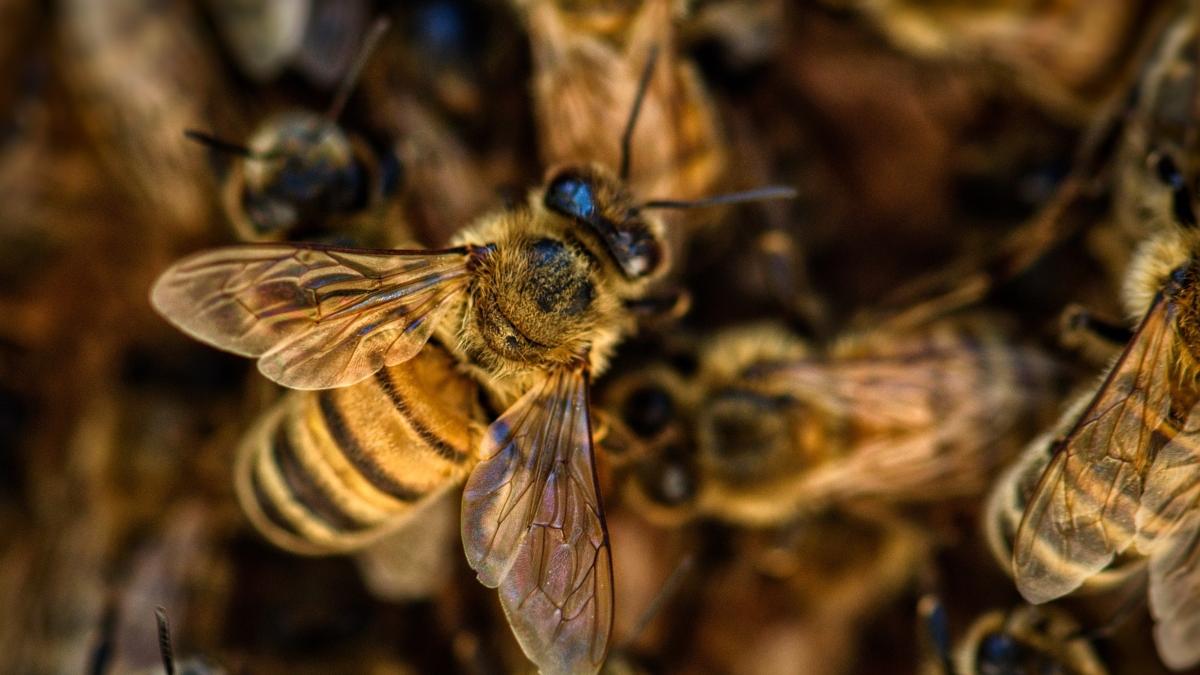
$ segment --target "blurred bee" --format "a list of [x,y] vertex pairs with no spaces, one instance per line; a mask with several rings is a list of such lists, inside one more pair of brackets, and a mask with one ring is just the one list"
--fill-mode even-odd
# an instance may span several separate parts
[[[652,213],[654,209],[792,196],[790,190],[771,188],[686,204],[654,200],[638,203],[625,186],[625,177],[595,163],[555,168],[524,205],[485,217],[459,233],[452,248],[429,251],[375,250],[292,244],[230,247],[197,254],[168,268],[150,292],[154,308],[185,332],[216,347],[258,359],[259,371],[274,382],[307,392],[287,396],[252,432],[237,465],[239,492],[249,516],[277,543],[308,554],[356,548],[419,514],[419,505],[465,477],[461,531],[467,560],[485,586],[497,588],[509,623],[529,659],[550,672],[595,672],[605,659],[612,618],[611,558],[595,475],[588,393],[588,378],[604,370],[614,346],[635,326],[630,308],[668,267],[662,223]],[[484,430],[479,420],[482,406],[504,412]],[[634,106],[628,128],[633,129],[639,107]]]
[[1042,603],[1072,592],[1123,558],[1146,556],[1150,611],[1156,622],[1155,639],[1160,657],[1167,666],[1178,669],[1200,663],[1200,606],[1194,588],[1199,571],[1190,552],[1200,531],[1200,510],[1193,507],[1200,474],[1195,430],[1200,416],[1195,411],[1200,395],[1195,365],[1200,338],[1196,333],[1200,238],[1188,176],[1195,174],[1197,156],[1193,130],[1184,128],[1196,109],[1194,27],[1173,30],[1163,45],[1175,66],[1159,67],[1161,73],[1177,75],[1150,81],[1146,88],[1158,92],[1165,105],[1156,125],[1163,133],[1160,149],[1143,160],[1150,173],[1163,183],[1136,213],[1149,233],[1135,251],[1126,270],[1122,299],[1129,315],[1139,318],[1136,328],[1094,394],[1073,418],[1063,420],[1064,433],[1053,443],[1051,459],[1027,504],[1015,541],[1012,562],[1018,589],[1029,602]]
[[221,194],[223,207],[239,238],[248,241],[273,241],[302,238],[333,239],[339,243],[382,245],[388,243],[384,229],[385,207],[399,184],[400,164],[392,149],[346,132],[336,124],[367,58],[387,28],[387,21],[379,20],[371,30],[355,63],[327,111],[323,115],[307,110],[291,110],[266,119],[243,146],[194,130],[186,132],[189,138],[239,158],[223,178]]
[[919,672],[923,675],[1039,675],[1050,673],[1069,673],[1073,675],[1107,675],[1108,671],[1079,625],[1072,616],[1060,608],[1022,605],[1007,611],[995,610],[984,613],[975,620],[951,649],[950,634],[945,608],[935,596],[924,596],[918,604],[926,654]]
[[1159,231],[1173,227],[1172,223],[1190,218],[1186,192],[1172,188],[1170,181],[1178,179],[1170,162],[1179,161],[1190,167],[1197,158],[1186,156],[1197,113],[1193,104],[1197,83],[1197,23],[1200,19],[1196,2],[1182,3],[1180,13],[1163,31],[1143,70],[1138,86],[1137,98],[1128,115],[1115,155],[1112,204],[1114,227],[1103,228],[1093,235],[1092,248],[1098,249],[1098,257],[1113,273],[1113,278],[1120,278],[1129,264],[1131,252],[1138,242]]
[[772,326],[750,326],[719,333],[700,349],[698,372],[689,380],[663,367],[647,368],[611,386],[602,400],[614,419],[614,443],[625,437],[645,454],[630,473],[630,497],[652,517],[669,522],[702,514],[748,525],[769,525],[851,500],[921,501],[981,493],[995,469],[1015,451],[1022,430],[1037,423],[1039,412],[1055,395],[1056,367],[1039,351],[1005,342],[996,326],[964,321],[946,321],[908,332],[866,334],[842,339],[825,355],[818,354],[786,330]]
[[224,98],[215,94],[220,81],[217,61],[195,28],[201,25],[188,3],[151,0],[69,0],[56,9],[66,82],[74,101],[71,105],[113,179],[131,192],[140,208],[153,215],[161,226],[176,234],[195,237],[212,223],[214,197],[203,159],[179,142],[179,130],[196,119],[208,119],[223,125],[230,117]]
[[1060,0],[1044,3],[1021,0],[998,0],[963,8],[952,4],[889,0],[870,2],[859,0],[826,0],[827,4],[855,9],[866,17],[901,48],[916,55],[988,66],[1005,86],[1015,86],[1050,111],[1071,120],[1085,122],[1133,69],[1126,55],[1136,51],[1138,38],[1152,21],[1158,8],[1152,3],[1119,0],[1101,5],[1077,0]]
[[208,0],[207,4],[228,47],[242,71],[256,81],[265,82],[276,78],[289,66],[299,70],[318,86],[331,87],[343,76],[354,60],[358,45],[367,26],[369,8],[365,0],[290,0],[283,2],[270,2],[262,0]]
[[[621,1],[601,3],[581,3],[558,0],[513,0],[529,32],[534,65],[533,89],[541,157],[549,165],[582,159],[620,167],[632,177],[631,187],[640,194],[659,193],[690,200],[708,194],[724,176],[727,158],[714,106],[704,88],[697,69],[675,49],[675,27],[680,5],[672,0]],[[645,89],[641,128],[628,137],[640,150],[632,167],[617,164],[631,157],[624,147],[613,143],[626,121],[622,115],[640,89]],[[645,88],[638,82],[641,65],[653,53],[664,61],[664,75]]]

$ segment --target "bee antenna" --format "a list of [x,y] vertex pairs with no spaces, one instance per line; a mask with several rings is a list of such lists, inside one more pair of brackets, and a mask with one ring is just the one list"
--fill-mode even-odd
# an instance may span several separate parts
[[664,581],[659,591],[642,612],[633,628],[617,647],[618,651],[628,651],[634,642],[641,636],[652,621],[662,610],[667,601],[676,594],[687,575],[693,568],[695,561],[695,556],[692,552],[682,557]]
[[785,186],[768,186],[757,189],[712,196],[695,200],[649,200],[636,208],[641,209],[683,209],[702,208],[714,206],[752,202],[796,198],[798,194],[795,189]]
[[653,45],[650,49],[648,57],[640,77],[637,90],[631,111],[621,138],[621,152],[619,170],[619,176],[623,182],[628,179],[631,159],[631,145],[633,133],[654,69],[659,53],[659,45]]
[[1193,192],[1189,187],[1186,179],[1173,157],[1165,152],[1155,152],[1151,157],[1155,170],[1160,181],[1171,190],[1172,210],[1173,215],[1178,224],[1186,229],[1191,229],[1197,227],[1197,217],[1193,207]]
[[205,132],[193,129],[186,129],[183,133],[186,138],[205,146],[216,150],[250,159],[259,158],[256,154],[246,146],[226,140]]
[[172,645],[170,627],[165,608],[160,606],[155,608],[155,615],[160,653],[165,671],[167,675],[175,675],[176,668]]
[[380,40],[390,27],[391,21],[385,16],[380,16],[373,23],[366,36],[358,54],[340,84],[337,92],[325,114],[326,120],[332,124],[339,118],[351,95],[361,73]]
[[934,594],[930,593],[923,596],[919,600],[917,606],[917,612],[923,628],[922,635],[943,666],[946,673],[952,673],[953,669],[950,657],[950,642],[948,618],[945,608],[940,599]]

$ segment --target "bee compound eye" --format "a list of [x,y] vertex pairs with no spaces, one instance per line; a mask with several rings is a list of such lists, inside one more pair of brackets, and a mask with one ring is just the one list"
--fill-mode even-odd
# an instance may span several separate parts
[[590,220],[595,215],[597,208],[593,189],[586,181],[572,174],[565,174],[557,177],[552,181],[546,193],[545,204],[548,208],[560,214],[568,217],[586,221]]
[[1028,650],[1011,636],[1003,633],[996,632],[986,636],[979,645],[977,659],[977,672],[981,675],[1008,675],[1026,671],[1021,668],[1028,656]]
[[661,432],[670,422],[675,413],[674,401],[668,393],[659,387],[653,386],[643,386],[632,392],[622,407],[622,418],[630,429],[643,438],[652,438]]

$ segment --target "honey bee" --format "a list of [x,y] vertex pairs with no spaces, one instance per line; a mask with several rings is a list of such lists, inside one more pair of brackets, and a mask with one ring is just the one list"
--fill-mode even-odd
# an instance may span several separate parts
[[[611,559],[594,464],[587,381],[605,368],[613,348],[635,325],[628,304],[638,301],[668,266],[663,227],[653,210],[681,206],[675,201],[635,201],[621,175],[595,163],[555,168],[522,206],[483,218],[460,232],[451,248],[428,251],[360,249],[298,244],[265,244],[217,249],[186,258],[165,271],[150,293],[153,307],[183,331],[218,348],[254,358],[266,378],[302,392],[286,397],[253,432],[238,462],[238,488],[247,511],[268,537],[286,547],[309,553],[352,550],[418,513],[419,504],[464,479],[461,532],[467,560],[485,586],[498,589],[506,617],[524,652],[539,668],[551,672],[596,672],[605,659],[612,619]],[[694,205],[792,196],[789,189],[774,188],[707,199]],[[479,419],[481,406],[505,411],[485,429]],[[634,106],[628,128],[633,129],[639,107]]]
[[240,239],[248,241],[275,241],[292,238],[348,238],[355,243],[385,243],[371,240],[386,237],[380,231],[384,208],[399,183],[400,163],[392,149],[343,130],[337,122],[365,62],[388,26],[386,19],[375,23],[361,50],[359,56],[327,111],[322,114],[307,110],[290,110],[267,118],[242,146],[193,129],[186,132],[189,138],[237,157],[222,182],[221,202]]
[[[534,63],[533,90],[541,156],[547,165],[583,159],[613,166],[631,156],[614,142],[626,121],[620,113],[630,106],[639,90],[644,90],[643,122],[630,139],[640,149],[634,164],[621,170],[632,177],[632,188],[639,193],[661,193],[691,200],[709,193],[723,176],[728,162],[715,110],[695,67],[674,48],[679,3],[668,0],[637,2],[576,3],[559,0],[513,0],[529,32]],[[663,61],[664,74],[647,87],[639,86],[641,64],[654,53]]]
[[[1052,444],[1052,457],[1028,502],[1014,542],[1012,564],[1018,589],[1029,602],[1040,603],[1071,593],[1124,558],[1145,557],[1155,641],[1161,659],[1168,667],[1181,668],[1200,663],[1200,617],[1193,588],[1198,572],[1190,552],[1200,527],[1200,513],[1193,504],[1197,481],[1195,428],[1200,390],[1196,378],[1196,296],[1200,235],[1196,230],[1195,201],[1185,177],[1195,171],[1197,154],[1187,124],[1195,108],[1195,29],[1193,25],[1169,31],[1163,53],[1174,66],[1151,68],[1163,77],[1146,85],[1166,105],[1148,128],[1158,128],[1162,142],[1143,164],[1166,185],[1146,194],[1135,212],[1147,234],[1134,252],[1125,273],[1122,300],[1130,316],[1139,317],[1132,335],[1096,390],[1074,418],[1064,421],[1065,432]],[[1194,4],[1186,16],[1194,17]]]
[[1071,673],[1077,675],[1107,675],[1108,670],[1076,620],[1067,612],[1057,607],[1021,605],[1010,610],[995,610],[979,615],[951,649],[948,622],[945,610],[936,596],[924,596],[917,607],[925,631],[926,655],[920,671],[921,675],[984,675],[1030,673]]
[[[1170,183],[1181,175],[1172,164],[1178,161],[1189,167],[1197,158],[1185,156],[1196,113],[1192,104],[1197,83],[1197,24],[1200,20],[1196,3],[1183,3],[1181,12],[1163,31],[1143,70],[1136,102],[1130,111],[1116,152],[1113,181],[1113,226],[1093,235],[1093,247],[1103,246],[1101,258],[1119,279],[1130,261],[1130,253],[1141,240],[1161,230],[1171,228],[1173,221],[1190,219],[1186,191],[1172,189]],[[1102,236],[1114,241],[1107,246]]]
[[716,334],[700,351],[698,372],[690,380],[661,367],[646,369],[609,389],[605,407],[622,427],[614,437],[632,437],[646,458],[632,464],[630,499],[666,523],[702,514],[748,525],[769,525],[851,500],[920,501],[981,493],[995,468],[1014,452],[1022,428],[1036,423],[1040,408],[1055,395],[1055,366],[1041,351],[1004,342],[994,326],[966,321],[944,321],[914,331],[845,337],[822,355],[781,327],[747,326]]

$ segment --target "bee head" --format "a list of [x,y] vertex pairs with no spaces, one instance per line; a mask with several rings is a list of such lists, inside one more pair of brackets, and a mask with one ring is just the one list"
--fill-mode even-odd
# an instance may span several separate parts
[[270,229],[282,226],[299,224],[307,214],[326,214],[344,212],[361,207],[367,198],[366,179],[349,138],[337,125],[314,113],[297,111],[269,119],[251,138],[248,145],[255,158],[245,160],[244,173],[243,202],[249,212],[262,214],[255,222]]
[[610,171],[598,165],[563,167],[550,172],[544,191],[543,204],[546,209],[568,219],[587,235],[582,239],[598,241],[606,254],[616,265],[627,280],[636,281],[654,276],[664,268],[666,249],[659,220],[647,217],[637,209],[623,183]]
[[776,474],[787,467],[794,459],[792,432],[787,414],[788,402],[747,390],[731,389],[716,393],[708,402],[697,429],[697,441],[701,462],[728,483],[751,483]]

